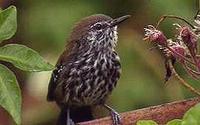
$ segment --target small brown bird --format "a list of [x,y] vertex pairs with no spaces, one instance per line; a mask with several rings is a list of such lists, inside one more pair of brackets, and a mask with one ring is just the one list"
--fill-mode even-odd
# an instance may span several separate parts
[[48,90],[47,101],[56,101],[60,108],[61,112],[57,124],[60,125],[72,125],[75,123],[89,120],[93,119],[91,112],[91,106],[101,105],[110,111],[113,122],[114,125],[118,125],[121,123],[119,114],[112,108],[105,104],[106,99],[115,87],[120,76],[121,69],[119,57],[116,52],[115,49],[117,42],[118,37],[117,34],[117,25],[124,21],[130,17],[130,15],[123,16],[115,19],[105,15],[99,14],[87,17],[83,19],[74,27],[68,42],[66,49],[60,57],[57,63],[56,68],[53,72],[49,85]]

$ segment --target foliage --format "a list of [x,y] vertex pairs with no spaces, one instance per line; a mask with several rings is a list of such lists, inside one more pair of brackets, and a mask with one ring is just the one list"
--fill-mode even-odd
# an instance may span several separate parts
[[11,71],[6,67],[0,64],[0,105],[8,111],[11,115],[17,124],[20,124],[21,120],[20,116],[21,112],[21,95],[19,86],[15,76],[13,72]]
[[[189,77],[197,81],[199,81],[200,77],[200,53],[198,40],[200,39],[200,21],[199,0],[197,0],[197,7],[198,11],[193,21],[195,25],[191,24],[190,22],[183,18],[178,16],[172,15],[165,15],[161,17],[156,26],[150,25],[144,28],[145,33],[145,37],[144,40],[147,40],[154,44],[161,52],[163,54],[164,58],[166,72],[165,79],[166,83],[173,74],[179,81],[183,86],[195,94],[199,96],[200,92],[184,80],[176,71],[175,64],[178,62],[182,67],[185,71]],[[174,120],[168,122],[167,125],[199,125],[200,123],[200,103],[185,113],[185,114],[182,120],[178,119],[174,119]],[[168,18],[175,19],[177,22],[172,25],[175,26],[176,32],[177,33],[172,32],[173,36],[176,36],[172,38],[168,38],[166,34],[161,30],[158,28],[160,28],[160,24],[165,20]],[[183,26],[183,24],[179,24],[178,21],[181,21],[185,23]],[[146,124],[143,125],[150,123],[147,121],[142,121]],[[153,124],[157,125],[157,122]],[[137,123],[141,123],[140,121]]]
[[[148,26],[144,28],[145,33],[145,37],[144,40],[148,40],[152,43],[156,45],[157,48],[161,51],[164,56],[166,73],[165,78],[165,82],[167,82],[172,75],[173,74],[179,80],[182,85],[195,94],[200,95],[200,92],[188,83],[181,77],[179,75],[174,67],[175,63],[179,62],[183,68],[191,78],[198,81],[200,77],[200,64],[199,51],[200,53],[198,46],[199,46],[198,41],[200,38],[200,16],[199,11],[198,11],[194,19],[195,25],[193,25],[190,23],[185,19],[181,17],[172,15],[166,15],[162,16],[155,27],[152,25],[148,25]],[[159,29],[160,24],[167,18],[171,18],[173,19],[180,20],[186,23],[188,25],[181,25],[177,23],[172,24],[176,27],[177,33],[175,34],[175,38],[167,38],[165,34],[160,30]]]
[[[183,119],[182,120],[178,119],[173,120],[168,122],[167,125],[200,125],[200,112],[199,114],[200,110],[200,103],[196,105],[188,110],[183,117]],[[151,120],[141,120],[143,121],[139,121],[138,120],[137,125],[156,125],[158,124]]]
[[16,9],[14,6],[12,6],[8,8],[2,11],[1,10],[0,19],[0,42],[4,40],[6,40],[10,38],[15,34],[17,27],[17,20],[16,22],[17,18],[16,20],[17,16]]
[[0,60],[6,61],[11,63],[17,67],[18,68],[25,71],[47,71],[52,69],[52,65],[49,64],[45,62],[41,56],[35,51],[23,45],[13,44],[9,44],[0,48]]
[[151,120],[141,120],[137,122],[137,125],[158,125],[155,121]]
[[194,107],[193,107],[185,114],[181,123],[181,125],[200,125],[200,104],[198,104]]
[[[22,70],[27,71],[48,71],[53,69],[54,67],[48,63],[44,61],[44,59],[35,51],[25,46],[16,44],[10,44],[0,47],[0,60],[12,63],[13,65]],[[13,118],[17,125],[21,124],[21,100],[22,102],[21,96],[21,92],[17,81],[15,76],[13,72],[3,65],[0,64],[0,105],[9,112],[9,113]],[[10,6],[10,7],[0,12],[0,41],[6,40],[10,38],[15,34],[17,27],[17,19],[16,21],[17,13],[16,9],[14,6]]]
[[168,122],[167,125],[181,125],[181,122],[183,122],[179,119],[175,119],[173,120]]

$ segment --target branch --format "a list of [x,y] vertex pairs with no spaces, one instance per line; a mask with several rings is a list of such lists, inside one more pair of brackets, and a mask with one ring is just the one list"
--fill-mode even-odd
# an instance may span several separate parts
[[[198,98],[193,98],[186,100],[178,101],[170,103],[168,103],[156,106],[153,106],[137,110],[123,113],[121,114],[122,120],[123,125],[134,125],[139,120],[153,120],[162,125],[173,119],[175,119],[182,118],[185,112],[190,108],[196,104],[200,102],[200,97],[196,97]],[[79,123],[79,125],[112,125],[112,122],[110,117],[106,117],[104,118],[98,119],[86,122]]]

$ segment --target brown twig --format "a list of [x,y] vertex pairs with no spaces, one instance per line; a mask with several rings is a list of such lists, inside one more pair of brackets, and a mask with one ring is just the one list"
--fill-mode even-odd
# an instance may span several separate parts
[[189,90],[193,93],[199,96],[200,96],[200,92],[198,91],[189,84],[183,79],[182,79],[176,71],[171,63],[169,64],[173,74],[174,74],[174,76],[178,79],[180,84],[184,86],[185,88]]
[[167,46],[166,47],[167,49],[173,53],[177,55],[186,61],[193,65],[197,65],[196,64],[187,58],[173,50],[171,47]]
[[188,24],[188,25],[194,29],[195,29],[195,27],[185,19],[181,17],[173,15],[163,15],[158,22],[156,26],[156,29],[158,29],[159,25],[167,18],[169,18],[181,20]]
[[[137,110],[123,113],[121,114],[122,118],[122,125],[135,125],[138,120],[151,120],[149,119],[156,121],[159,125],[163,125],[167,123],[169,121],[173,119],[177,119],[182,118],[185,112],[190,108],[196,104],[200,102],[200,98],[193,98],[191,99],[185,100],[168,103],[156,106],[154,106]],[[81,125],[112,125],[112,121],[110,117],[105,117],[107,118],[96,119],[96,120],[80,123],[78,124]]]

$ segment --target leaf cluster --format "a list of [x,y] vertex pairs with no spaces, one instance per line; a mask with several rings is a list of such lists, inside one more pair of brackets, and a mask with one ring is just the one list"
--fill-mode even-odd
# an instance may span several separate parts
[[[48,71],[53,69],[54,67],[50,64],[45,61],[37,52],[23,45],[15,44],[7,44],[7,45],[0,47],[0,60],[8,62],[12,64],[16,67],[22,70],[27,71]],[[21,91],[18,84],[15,74],[5,66],[1,64],[0,65],[0,105],[6,110],[7,110],[14,120],[16,124],[20,125],[21,123],[21,106],[22,102]],[[9,39],[16,33],[17,27],[17,11],[15,6],[10,6],[10,7],[4,10],[0,11],[0,43],[5,40]]]

